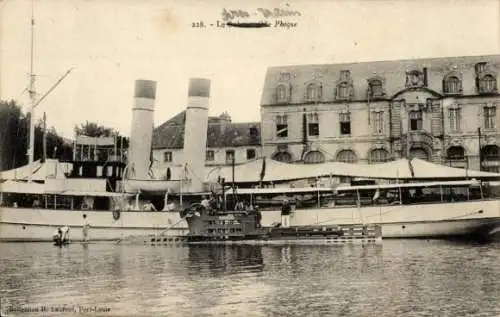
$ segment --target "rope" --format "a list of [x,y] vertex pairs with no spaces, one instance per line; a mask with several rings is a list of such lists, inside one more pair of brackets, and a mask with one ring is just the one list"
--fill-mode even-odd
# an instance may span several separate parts
[[[166,228],[157,235],[162,235],[167,231],[171,229],[177,225],[178,224],[186,218],[184,217],[182,217],[179,221],[170,226]],[[119,244],[122,241],[128,238],[128,239],[136,237],[145,236],[143,235],[133,235],[122,238],[121,238],[116,241],[115,240],[115,244]]]
[[194,173],[193,173],[191,168],[190,168],[188,164],[186,164],[186,168],[188,171],[190,176],[191,175],[193,176],[190,178],[194,178],[196,179],[202,183],[204,183],[204,180],[203,180]]
[[[448,217],[450,218],[444,218],[436,220],[434,221],[440,221],[453,220],[463,218],[469,216],[482,213],[482,210],[479,211],[466,213],[458,216]],[[365,218],[369,218],[380,217],[380,216],[395,212],[400,212],[398,211],[402,209],[405,207],[403,207],[392,210],[388,210],[382,213],[375,215],[370,215],[365,217]],[[337,217],[335,218],[331,218],[324,221],[319,222],[316,224],[321,224],[337,220],[345,220],[350,219],[352,218],[344,217]],[[500,220],[492,220],[492,222],[496,222]]]
[[[387,213],[399,212],[397,211],[404,208],[403,207],[393,210],[388,210],[382,213],[377,214],[379,215],[373,215],[363,217],[365,218],[379,217],[382,215],[389,214]],[[324,221],[319,222],[316,224],[321,224],[336,220],[340,220],[353,219],[350,217],[338,217],[334,218],[331,218]]]

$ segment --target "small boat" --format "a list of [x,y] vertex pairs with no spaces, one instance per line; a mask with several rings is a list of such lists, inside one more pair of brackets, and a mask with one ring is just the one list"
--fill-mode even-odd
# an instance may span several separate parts
[[53,241],[55,246],[61,246],[70,244],[69,228],[68,226],[64,226],[62,227],[58,227],[56,231],[54,232],[53,237]]

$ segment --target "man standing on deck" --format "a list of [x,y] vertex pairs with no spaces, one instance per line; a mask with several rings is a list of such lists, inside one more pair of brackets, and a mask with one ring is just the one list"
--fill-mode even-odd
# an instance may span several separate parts
[[88,221],[87,216],[86,214],[83,214],[83,228],[82,230],[83,242],[87,243],[89,239],[88,238],[88,233],[90,226]]
[[208,197],[204,196],[202,197],[201,206],[203,206],[205,210],[211,209],[210,208],[210,201],[206,198]]
[[288,200],[288,199],[285,198],[283,201],[281,212],[281,226],[285,228],[288,228],[290,225],[290,220],[291,206]]

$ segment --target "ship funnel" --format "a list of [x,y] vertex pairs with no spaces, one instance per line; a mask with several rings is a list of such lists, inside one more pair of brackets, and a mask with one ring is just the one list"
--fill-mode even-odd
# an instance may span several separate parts
[[191,181],[189,190],[193,192],[203,192],[204,174],[207,137],[210,88],[211,83],[209,79],[197,78],[191,78],[189,82],[188,97],[188,103],[186,111],[183,154],[186,170],[186,175]]
[[130,140],[128,159],[128,178],[135,179],[147,179],[150,165],[150,160],[153,130],[154,126],[154,106],[156,95],[156,90],[157,82],[148,80],[135,80],[134,103],[132,109],[132,116]]

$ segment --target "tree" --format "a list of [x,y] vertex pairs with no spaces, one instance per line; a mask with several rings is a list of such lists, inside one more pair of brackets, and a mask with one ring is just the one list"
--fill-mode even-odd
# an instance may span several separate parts
[[0,142],[2,146],[0,146],[0,166],[1,170],[14,168],[26,164],[27,160],[26,154],[27,152],[27,117],[23,114],[20,106],[13,100],[9,101],[0,101]]
[[110,137],[115,136],[116,140],[117,146],[120,147],[123,141],[123,147],[124,149],[128,148],[129,138],[126,137],[119,134],[119,132],[112,128],[106,127],[97,123],[93,122],[86,121],[85,123],[80,124],[80,126],[75,126],[75,131],[76,135],[83,135],[91,137]]
[[85,135],[91,137],[108,137],[113,136],[115,132],[112,128],[108,128],[93,122],[91,122],[85,121],[87,122],[83,123],[79,126],[75,126],[75,133],[78,135]]
[[[87,121],[79,125],[75,126],[75,131],[76,135],[84,135],[90,137],[115,137],[117,153],[114,153],[113,149],[109,149],[110,151],[106,151],[104,152],[98,151],[99,160],[106,160],[108,154],[120,155],[120,150],[124,150],[128,148],[129,139],[119,134],[119,132],[112,128],[106,127],[97,123]],[[85,151],[81,153],[81,150],[78,146],[75,151],[76,151],[76,157],[81,157],[85,156]]]
[[[27,164],[27,154],[29,134],[29,126],[30,114],[24,114],[19,104],[15,100],[9,101],[0,101],[0,170],[12,169]],[[60,136],[53,127],[47,133],[47,158],[70,159],[72,150],[71,145]],[[43,159],[43,122],[39,121],[35,126],[35,139],[34,160]]]

